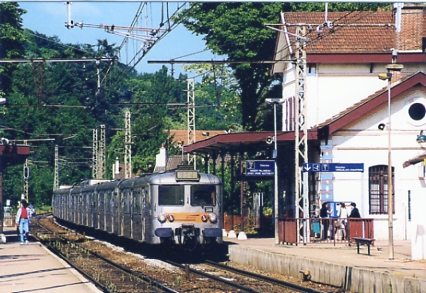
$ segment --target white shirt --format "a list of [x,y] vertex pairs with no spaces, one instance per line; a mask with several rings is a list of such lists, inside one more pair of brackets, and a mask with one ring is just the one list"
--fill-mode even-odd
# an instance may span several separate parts
[[344,219],[347,219],[348,217],[348,210],[345,208],[341,208],[339,209],[338,218]]

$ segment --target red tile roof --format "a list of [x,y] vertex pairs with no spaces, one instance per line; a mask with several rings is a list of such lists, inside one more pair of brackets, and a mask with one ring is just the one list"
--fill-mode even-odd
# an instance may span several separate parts
[[[202,141],[215,136],[219,134],[223,134],[227,133],[223,130],[196,130],[195,133],[196,142]],[[186,130],[170,130],[170,137],[173,137],[173,143],[183,142],[183,145],[188,145],[188,131]]]
[[[321,34],[317,33],[317,28],[325,22],[325,12],[293,12],[284,14],[284,19],[289,31],[294,34],[296,31],[296,24],[306,24],[308,27],[306,36],[310,39],[306,47],[307,54],[313,54],[324,53],[328,54],[343,53],[366,53],[389,52],[390,48],[394,48],[395,38],[394,24],[395,22],[392,12],[334,12],[328,13],[327,20],[333,24],[333,30],[325,26]],[[289,36],[290,42],[294,44],[296,36]]]
[[[288,12],[282,14],[282,23],[290,33],[288,37],[293,48],[296,40],[295,34],[296,30],[296,26],[304,25],[306,28],[306,36],[309,40],[306,45],[306,51],[308,55],[317,54],[375,54],[389,53],[391,48],[395,48],[400,51],[421,50],[423,43],[423,39],[426,35],[426,13],[424,4],[405,4],[401,12],[400,31],[396,32],[396,17],[394,11],[383,11],[373,12],[369,11],[347,12],[331,12],[327,13],[327,20],[325,12]],[[328,27],[326,24],[332,24]]]

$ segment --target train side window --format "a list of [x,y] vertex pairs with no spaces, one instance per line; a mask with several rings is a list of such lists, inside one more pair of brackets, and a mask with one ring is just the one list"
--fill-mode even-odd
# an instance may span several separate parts
[[183,206],[184,204],[184,186],[182,185],[160,185],[158,191],[158,205],[179,205]]
[[193,187],[192,185],[191,196],[191,205],[194,206],[215,206],[216,204],[216,190],[214,185],[194,185]]

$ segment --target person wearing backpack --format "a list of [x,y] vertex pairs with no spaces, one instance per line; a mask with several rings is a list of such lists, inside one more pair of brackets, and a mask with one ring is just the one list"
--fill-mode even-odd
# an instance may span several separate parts
[[21,244],[26,244],[28,243],[29,225],[29,214],[27,210],[28,203],[27,203],[25,199],[24,198],[21,202],[21,207],[18,209],[16,217],[16,223],[19,225],[20,235]]

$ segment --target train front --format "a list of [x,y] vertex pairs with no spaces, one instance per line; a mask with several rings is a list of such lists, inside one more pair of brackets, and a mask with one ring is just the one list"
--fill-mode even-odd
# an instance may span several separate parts
[[178,170],[173,173],[164,174],[157,177],[151,184],[152,204],[153,214],[155,218],[153,221],[154,243],[164,243],[177,244],[189,250],[195,249],[199,245],[222,244],[223,215],[223,207],[222,184],[216,176],[209,174],[202,174],[195,170]]

